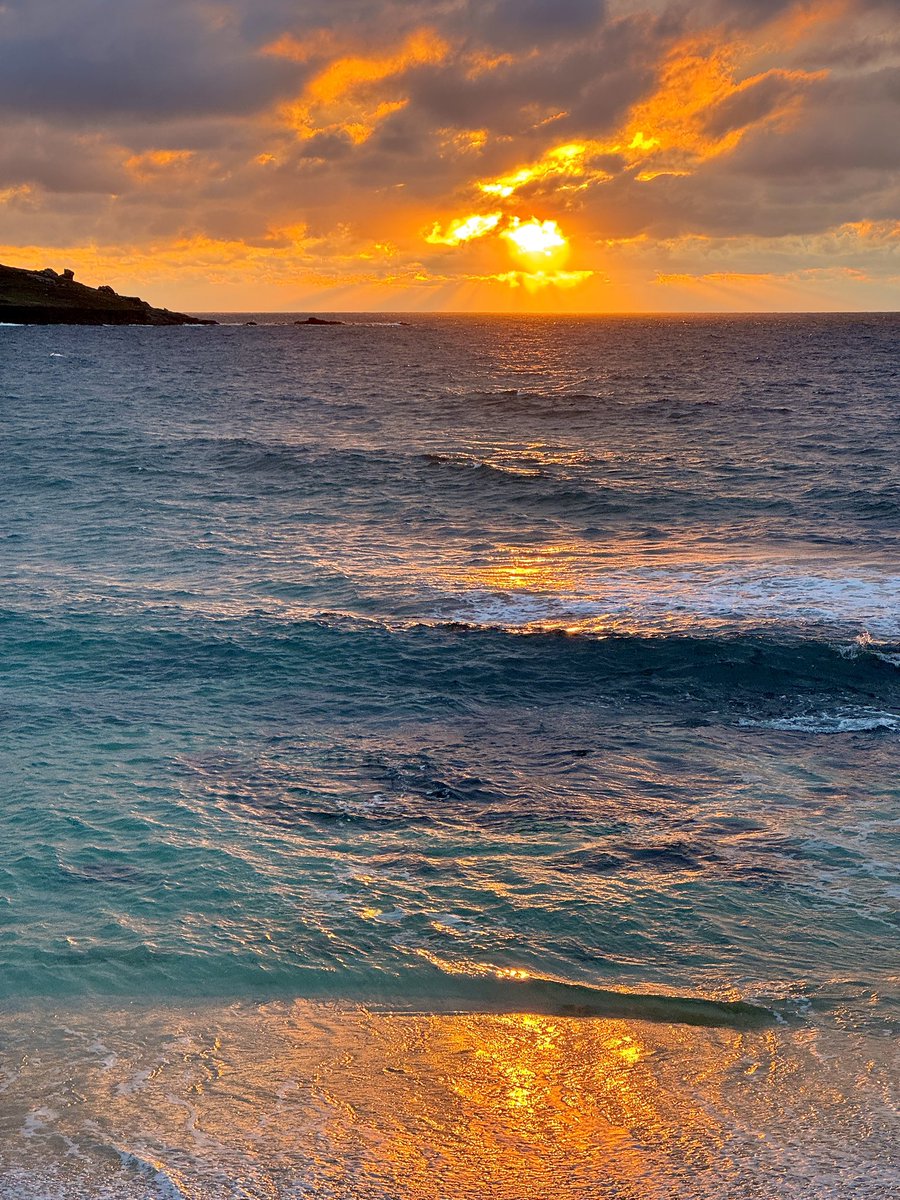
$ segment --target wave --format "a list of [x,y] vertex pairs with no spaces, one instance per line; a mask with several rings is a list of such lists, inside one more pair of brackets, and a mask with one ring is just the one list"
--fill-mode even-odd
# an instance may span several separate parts
[[[795,686],[849,688],[868,698],[879,692],[900,696],[900,678],[893,661],[900,652],[895,643],[839,644],[827,637],[762,627],[693,632],[657,630],[637,632],[528,621],[510,622],[506,611],[495,622],[457,618],[380,618],[339,611],[287,617],[257,608],[245,614],[199,614],[156,603],[140,613],[129,607],[119,614],[88,609],[60,614],[0,609],[0,635],[11,652],[47,666],[78,664],[81,671],[104,670],[139,678],[156,663],[174,678],[214,664],[221,670],[286,666],[301,674],[305,663],[319,675],[323,656],[336,676],[356,664],[378,677],[401,678],[406,664],[423,683],[468,665],[471,688],[478,688],[509,666],[521,687],[533,683],[548,689],[568,684],[581,691],[586,682],[603,683],[640,675],[648,687],[669,677],[724,683],[761,691],[778,688],[781,695]],[[473,653],[480,667],[471,672]]]
[[609,394],[573,391],[562,388],[545,391],[531,391],[524,389],[509,388],[475,391],[469,390],[449,391],[445,394],[447,399],[470,406],[501,408],[508,415],[542,415],[550,412],[564,414],[568,419],[583,416],[595,416],[607,410],[625,410],[633,406],[629,403]]
[[53,995],[57,1000],[93,994],[176,1001],[239,1000],[249,997],[346,1005],[373,1011],[417,1014],[485,1013],[531,1013],[551,1016],[642,1020],[657,1023],[747,1029],[771,1025],[783,1019],[781,1007],[789,1016],[795,1009],[773,1000],[774,1007],[743,1000],[721,1000],[662,992],[618,990],[470,963],[462,970],[426,953],[413,968],[367,969],[336,959],[305,965],[265,961],[253,952],[213,954],[192,948],[156,952],[143,945],[128,953],[108,948],[91,957],[96,961],[74,961],[74,956],[51,952],[34,955],[27,973],[4,961],[4,976],[17,986],[1,990],[7,1004],[29,997]]
[[660,1023],[748,1029],[774,1024],[779,1019],[772,1009],[744,1001],[723,1001],[660,993],[626,992],[532,976],[520,977],[499,971],[495,974],[446,974],[439,993],[426,1004],[420,999],[411,999],[407,1002],[382,1000],[377,1007],[404,1012],[464,1011],[469,1012],[524,1012],[554,1016],[643,1020]]
[[99,1148],[117,1157],[122,1167],[127,1171],[137,1176],[153,1188],[158,1200],[187,1200],[192,1190],[180,1184],[172,1169],[151,1158],[130,1150],[110,1145]]
[[[891,640],[900,636],[900,623],[894,602],[900,577],[884,574],[837,579],[824,574],[782,573],[763,566],[726,562],[713,565],[683,561],[661,567],[637,566],[627,569],[612,569],[578,580],[574,588],[559,593],[471,589],[446,598],[456,611],[438,617],[474,627],[503,628],[519,632],[556,630],[584,634],[612,632],[659,635],[732,634],[775,627],[815,636],[815,629],[851,629],[857,636],[848,653],[873,654],[895,667],[900,661]],[[579,561],[573,570],[585,571]]]
[[[208,489],[232,477],[254,482],[247,492],[267,494],[277,487],[327,493],[332,503],[342,490],[371,492],[371,505],[393,505],[420,513],[424,499],[435,513],[459,521],[483,520],[483,504],[495,504],[508,518],[561,521],[598,527],[603,536],[625,523],[671,530],[714,528],[728,540],[727,529],[733,525],[746,532],[748,515],[756,528],[764,525],[770,539],[799,537],[851,546],[858,528],[824,515],[836,512],[863,522],[870,536],[874,515],[883,514],[886,490],[849,489],[841,504],[823,502],[784,481],[788,464],[769,463],[762,475],[759,468],[749,477],[719,473],[711,485],[695,471],[668,459],[641,465],[625,447],[619,452],[587,439],[581,445],[556,434],[533,444],[522,442],[448,444],[447,438],[418,442],[421,431],[399,424],[395,441],[379,432],[380,445],[367,444],[366,432],[359,430],[360,445],[342,444],[348,428],[323,425],[322,414],[349,407],[361,413],[366,409],[358,396],[302,396],[303,423],[291,426],[291,437],[280,423],[270,427],[271,437],[168,436],[138,441],[133,448],[143,470],[174,472],[192,480],[203,476]],[[128,463],[92,458],[89,465],[128,471]],[[892,524],[877,528],[877,539],[893,550]],[[318,424],[321,434],[314,439],[308,431]]]
[[855,638],[853,643],[835,647],[843,657],[856,658],[862,655],[870,655],[882,662],[893,667],[900,668],[900,647],[878,642],[867,629]]
[[549,479],[549,472],[533,460],[524,462],[506,461],[493,461],[466,454],[452,454],[428,453],[424,456],[425,461],[431,465],[452,467],[467,471],[476,471],[518,478]]
[[783,717],[764,720],[744,720],[738,723],[747,727],[812,734],[835,734],[900,730],[900,715],[866,708],[840,710],[836,712],[811,713],[789,717]]
[[143,945],[126,952],[107,947],[88,957],[52,952],[30,952],[28,968],[3,960],[4,984],[0,991],[6,1004],[21,1002],[23,998],[52,996],[59,1001],[100,993],[109,996],[196,1002],[219,1000],[235,1002],[248,997],[339,1004],[385,1012],[430,1014],[471,1013],[531,1013],[563,1017],[614,1018],[709,1027],[756,1028],[782,1020],[775,1008],[742,1000],[728,1001],[660,992],[626,991],[471,964],[461,971],[428,954],[413,968],[365,969],[335,957],[332,947],[328,960],[306,965],[266,960],[251,950],[217,954],[198,947],[155,951]]

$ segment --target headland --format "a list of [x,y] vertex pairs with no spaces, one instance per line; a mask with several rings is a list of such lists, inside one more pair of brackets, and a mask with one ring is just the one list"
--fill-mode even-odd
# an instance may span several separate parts
[[25,324],[126,325],[158,326],[216,324],[214,321],[154,307],[140,298],[119,295],[109,286],[93,288],[77,282],[71,269],[58,273],[52,269],[32,270],[16,268],[0,264],[0,323]]

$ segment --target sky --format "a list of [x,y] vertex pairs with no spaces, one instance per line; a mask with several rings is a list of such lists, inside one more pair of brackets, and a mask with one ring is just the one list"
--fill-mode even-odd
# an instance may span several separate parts
[[0,263],[75,270],[79,279],[189,311],[499,311],[588,312],[896,310],[900,293],[900,0],[168,0],[0,0]]

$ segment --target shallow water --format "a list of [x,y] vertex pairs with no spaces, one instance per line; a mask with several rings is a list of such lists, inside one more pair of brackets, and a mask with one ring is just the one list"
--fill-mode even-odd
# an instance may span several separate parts
[[39,1034],[9,1021],[8,1033],[31,1051],[4,1078],[0,1101],[0,1135],[12,1150],[0,1175],[0,1189],[5,1197],[40,1196],[121,1198],[294,1197],[440,1199],[447,1197],[614,1197],[618,1200],[790,1196],[793,1200],[886,1198],[897,1193],[892,1118],[897,1052],[872,1030],[801,1027],[750,1031],[524,1014],[449,1016],[349,1012],[327,1006],[269,1004],[200,1009],[107,1010],[100,1038],[94,1013],[47,1014]]
[[[637,1090],[666,1109],[645,1135],[591,1133],[538,1169],[495,1088],[464,1117],[519,1148],[530,1192],[626,1196],[679,1179],[680,1196],[765,1196],[779,1170],[795,1182],[790,1195],[889,1195],[870,1163],[887,1156],[885,1083],[896,1014],[897,782],[900,759],[900,498],[895,317],[596,319],[414,318],[314,329],[279,324],[192,329],[0,329],[0,395],[5,417],[0,480],[0,725],[4,748],[0,849],[0,987],[7,1016],[4,1050],[7,1188],[70,1188],[90,1121],[162,1176],[90,1149],[85,1186],[124,1195],[436,1195],[425,1168],[399,1182],[389,1157],[422,1142],[421,1126],[394,1128],[391,1104],[364,1081],[394,1077],[371,1046],[389,1045],[407,1090],[431,1114],[457,1195],[515,1195],[512,1168],[498,1152],[469,1165],[444,1113],[453,1038],[477,1057],[481,1038],[521,1038],[526,1058],[550,1027],[562,1031],[561,1070],[592,1113],[602,1084],[570,1065],[623,1035],[652,1041]],[[226,1122],[244,1141],[193,1141],[182,1172],[171,1166],[186,1135],[175,1119],[139,1130],[147,1096],[128,1114],[110,1099],[123,1080],[84,1050],[116,1030],[119,1060],[160,1061],[180,1113],[195,1082],[172,1075],[173,1028],[202,1039],[205,1022],[227,1031],[229,1071],[248,1073],[242,1100],[220,1094],[203,1121]],[[374,1112],[336,1133],[305,1117],[274,1176],[254,1121],[278,1121],[254,1064],[264,1027],[303,1026],[309,1054],[338,1055],[366,1033],[334,1102]],[[717,1146],[774,1139],[773,1159],[753,1175],[746,1152],[717,1184],[667,1156],[675,1121],[714,1103]],[[731,1062],[777,1043],[778,1099],[797,1119],[789,1140]],[[44,1037],[55,1047],[46,1075],[15,1072]],[[647,1162],[645,1174],[611,1174],[612,1145]],[[746,1003],[751,1017],[691,1008],[695,999]],[[313,1136],[331,1174],[302,1174]],[[630,993],[668,997],[649,1012]],[[606,1191],[584,1191],[603,1167]]]

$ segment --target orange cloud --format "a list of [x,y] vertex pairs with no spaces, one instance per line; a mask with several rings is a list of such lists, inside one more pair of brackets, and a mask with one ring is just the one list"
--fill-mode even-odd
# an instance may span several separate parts
[[733,285],[757,287],[788,283],[836,280],[868,283],[873,281],[871,275],[864,270],[852,267],[818,267],[800,269],[788,272],[712,272],[697,274],[686,272],[657,274],[655,283],[664,286],[684,286]]
[[502,218],[500,211],[483,215],[477,214],[451,221],[446,229],[442,229],[439,223],[434,224],[430,233],[426,235],[425,240],[428,244],[453,246],[482,237],[495,230]]
[[[408,100],[399,84],[395,83],[398,76],[413,68],[442,62],[450,49],[444,40],[429,30],[420,30],[410,35],[396,52],[375,56],[352,54],[337,58],[329,64],[308,83],[299,99],[285,109],[285,116],[299,137],[307,139],[323,132],[341,132],[358,144],[367,140],[381,121],[407,104]],[[270,54],[282,53],[295,59],[302,51],[302,44],[283,39],[267,48]]]
[[320,30],[301,40],[290,33],[286,33],[262,47],[259,52],[262,56],[280,58],[302,63],[339,54],[340,48],[334,33],[328,30]]
[[874,244],[885,244],[893,242],[900,244],[900,221],[888,220],[880,221],[863,221],[846,223],[837,229],[837,235],[855,238]]
[[835,21],[849,14],[853,7],[851,0],[811,0],[811,2],[801,3],[784,14],[775,18],[769,25],[769,32],[774,45],[794,45],[802,41],[815,28]]
[[27,184],[21,184],[9,187],[0,190],[0,205],[4,205],[14,201],[26,199],[33,194],[33,188]]
[[477,183],[478,189],[485,194],[506,199],[532,184],[552,183],[555,191],[567,191],[583,189],[593,182],[605,182],[613,178],[606,170],[593,167],[590,162],[591,155],[610,152],[610,146],[595,141],[566,143],[548,150],[541,159],[492,180]]
[[484,194],[504,201],[536,186],[552,189],[555,194],[578,192],[614,179],[609,160],[619,158],[625,171],[635,171],[638,182],[648,182],[662,175],[689,175],[701,162],[732,152],[750,128],[784,119],[802,100],[803,90],[827,73],[775,68],[741,79],[737,78],[743,48],[737,45],[718,45],[708,39],[694,39],[680,44],[663,63],[656,92],[633,107],[624,126],[609,139],[585,139],[551,147],[538,159],[492,179],[477,182],[475,186]]
[[718,45],[708,39],[693,39],[678,46],[664,63],[656,93],[633,108],[619,143],[624,144],[633,164],[652,159],[653,167],[638,177],[646,180],[663,173],[681,174],[698,163],[727,153],[734,149],[751,127],[780,120],[799,104],[804,88],[824,77],[826,73],[774,68],[741,80],[736,78],[744,48],[735,44]]
[[194,156],[194,151],[188,150],[165,150],[159,149],[131,155],[125,160],[124,164],[127,170],[138,178],[145,178],[172,166],[182,166],[189,162]]
[[454,156],[480,151],[488,142],[489,134],[486,129],[466,129],[460,130],[449,128],[445,128],[437,131],[443,156],[449,155]]
[[595,272],[588,270],[578,270],[570,271],[556,270],[554,271],[511,271],[488,276],[477,277],[483,281],[490,281],[504,284],[514,289],[523,287],[529,292],[534,293],[550,287],[565,289],[575,288],[594,277]]

